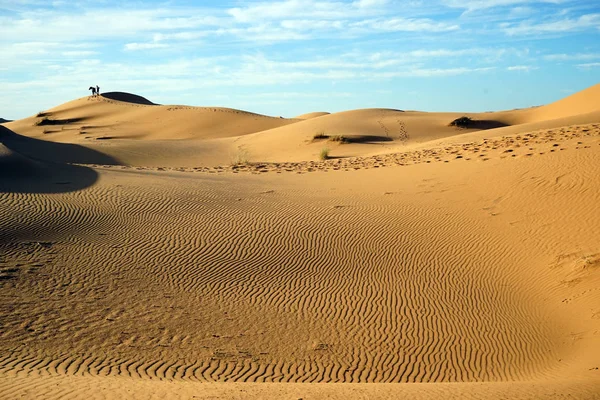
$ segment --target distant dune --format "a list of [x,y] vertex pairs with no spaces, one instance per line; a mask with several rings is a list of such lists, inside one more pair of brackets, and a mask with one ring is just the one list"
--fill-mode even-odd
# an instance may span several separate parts
[[[241,160],[253,162],[277,162],[318,160],[323,148],[327,148],[331,156],[340,157],[368,156],[403,151],[412,146],[422,146],[433,141],[456,141],[466,134],[481,138],[498,134],[512,134],[539,129],[548,129],[560,126],[595,122],[600,114],[600,84],[549,105],[525,109],[485,113],[432,113],[386,109],[365,109],[334,113],[318,112],[304,114],[292,119],[273,117],[232,109],[217,107],[195,107],[176,105],[156,105],[144,97],[122,92],[105,93],[100,98],[84,97],[47,110],[42,117],[32,117],[9,123],[8,127],[19,134],[51,141],[74,143],[101,151],[126,164],[158,166],[207,166],[228,164]],[[450,122],[464,114],[475,121],[468,130],[449,126]],[[42,118],[48,119],[45,123],[39,124]]]
[[295,119],[309,119],[331,114],[327,112],[310,112],[312,113],[308,113],[300,115],[295,117]]
[[[314,112],[287,119],[227,108],[157,105],[140,96],[118,92],[77,99],[21,120],[0,125],[0,327],[0,398],[202,398],[279,399],[283,398],[538,399],[597,399],[600,387],[600,85],[553,103],[535,108],[484,113],[435,113],[389,109],[361,109],[335,113]],[[464,129],[450,123],[464,116]]]

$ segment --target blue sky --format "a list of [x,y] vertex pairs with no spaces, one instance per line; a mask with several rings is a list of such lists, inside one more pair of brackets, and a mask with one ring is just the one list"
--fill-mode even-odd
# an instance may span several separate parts
[[311,111],[335,111],[372,107],[433,111],[481,111],[517,108],[548,103],[600,82],[600,2],[596,0],[557,0],[535,1],[503,0],[458,0],[406,1],[384,0],[328,1],[305,0],[269,1],[77,1],[0,0],[0,117],[17,119],[88,94],[87,87],[98,84],[103,91],[125,91],[142,95],[157,103],[231,107],[272,115],[290,117]]

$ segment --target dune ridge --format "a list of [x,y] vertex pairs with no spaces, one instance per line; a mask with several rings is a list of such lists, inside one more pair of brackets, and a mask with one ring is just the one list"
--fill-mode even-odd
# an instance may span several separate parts
[[[406,151],[419,146],[431,147],[438,143],[466,142],[471,140],[527,133],[532,131],[595,123],[600,119],[600,84],[549,105],[516,110],[482,113],[432,113],[386,109],[364,109],[333,113],[309,113],[293,119],[271,117],[228,108],[157,105],[140,96],[118,92],[115,98],[130,99],[129,102],[113,100],[107,97],[86,97],[49,109],[40,115],[9,123],[5,125],[19,134],[48,141],[74,143],[105,153],[125,165],[163,167],[204,167],[253,162],[297,162],[316,161],[325,147],[333,157],[346,158],[392,154]],[[464,115],[475,120],[471,128],[464,129],[448,126],[451,121]],[[52,122],[46,125],[40,123],[44,119]]]

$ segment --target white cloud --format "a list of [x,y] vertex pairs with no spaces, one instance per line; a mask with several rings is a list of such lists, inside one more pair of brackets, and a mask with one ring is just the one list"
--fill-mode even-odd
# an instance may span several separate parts
[[366,27],[374,31],[397,32],[446,32],[460,29],[459,24],[450,24],[443,22],[436,22],[430,19],[416,19],[394,18],[390,18],[388,19],[378,19],[362,21],[350,25],[353,27]]
[[520,71],[527,72],[538,69],[539,68],[535,66],[523,65],[514,65],[516,66],[511,66],[507,67],[507,70],[510,71]]
[[392,72],[380,73],[375,75],[376,77],[381,78],[408,77],[442,77],[455,76],[473,73],[482,73],[491,71],[495,69],[495,67],[472,68],[466,67],[460,67],[456,68],[411,68],[404,70]]
[[561,0],[445,0],[441,2],[449,7],[463,9],[469,12],[488,9],[492,8],[512,6],[541,3],[548,3],[557,4],[561,3]]
[[50,10],[25,11],[16,17],[0,17],[0,38],[5,41],[34,41],[43,38],[48,41],[75,42],[92,39],[97,40],[110,38],[115,39],[136,37],[145,33],[161,31],[173,31],[177,30],[219,26],[225,22],[213,17],[198,16],[198,10],[162,9],[132,10],[110,9],[104,9],[100,11],[91,11],[68,13]]
[[600,58],[600,53],[585,53],[567,54],[561,53],[563,54],[551,54],[544,56],[544,59],[551,61],[572,61],[591,60]]
[[591,63],[587,63],[579,64],[577,66],[580,68],[587,69],[600,67],[600,62],[595,62]]
[[72,51],[65,51],[61,52],[62,55],[66,57],[74,57],[79,58],[86,57],[99,54],[99,52],[98,51],[74,50]]
[[130,51],[145,50],[161,48],[166,48],[167,46],[166,44],[160,43],[127,43],[124,48],[125,50]]
[[97,50],[91,50],[94,46],[88,43],[66,43],[54,42],[34,41],[32,42],[20,42],[8,44],[3,48],[2,53],[3,61],[10,66],[7,70],[12,68],[23,71],[27,69],[27,66],[38,65],[56,61],[62,58],[79,59],[99,54]]
[[337,20],[346,20],[360,18],[364,18],[377,15],[385,15],[393,10],[392,6],[385,8],[389,1],[381,0],[359,0],[349,4],[341,1],[294,0],[286,0],[277,2],[258,2],[248,6],[232,8],[227,11],[237,22],[244,23],[255,23],[270,20],[314,19]]
[[358,8],[363,8],[380,7],[386,5],[390,1],[386,0],[357,0],[352,3],[352,5]]
[[415,50],[408,53],[411,57],[428,58],[444,58],[453,57],[476,56],[484,56],[495,60],[508,53],[516,53],[517,51],[513,49],[497,48],[460,48],[458,49],[442,49],[420,50]]
[[153,41],[156,42],[167,40],[180,40],[184,41],[195,40],[209,36],[211,32],[205,31],[183,31],[185,32],[165,33],[157,33],[153,35]]
[[528,6],[518,6],[520,7],[515,7],[511,8],[509,15],[512,18],[522,18],[526,16],[529,16],[535,13],[535,8]]
[[311,20],[304,19],[300,20],[284,20],[280,22],[281,27],[288,29],[297,30],[303,30],[307,31],[314,30],[339,30],[344,29],[345,25],[346,25],[345,21],[318,20]]
[[567,18],[550,22],[537,23],[530,21],[524,21],[517,25],[505,25],[504,30],[508,35],[532,35],[560,33],[585,30],[590,28],[600,29],[600,13],[595,14],[589,14],[583,15],[577,18]]

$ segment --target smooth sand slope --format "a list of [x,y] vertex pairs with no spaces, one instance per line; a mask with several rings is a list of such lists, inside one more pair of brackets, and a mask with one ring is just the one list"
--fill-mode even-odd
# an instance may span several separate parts
[[[600,391],[600,169],[600,120],[589,121],[597,111],[585,109],[582,115],[553,111],[542,121],[539,108],[494,114],[496,118],[473,118],[500,128],[462,130],[447,127],[447,119],[463,114],[362,110],[284,120],[231,112],[227,123],[233,128],[238,117],[257,122],[253,131],[215,137],[165,139],[157,130],[137,139],[93,140],[71,131],[41,134],[30,118],[0,126],[0,323],[0,398],[399,398],[597,398]],[[274,163],[194,165],[186,152],[178,165],[174,146],[156,160],[158,149],[176,143],[213,149],[213,140],[235,140],[248,148],[281,147],[277,133],[290,139],[289,159]],[[114,121],[114,137],[125,137],[139,107],[167,114],[166,106],[140,104],[139,98],[122,95],[117,99],[80,99],[48,111],[50,118]],[[380,121],[389,133],[388,147],[360,139],[343,144],[312,138],[314,128],[354,138],[379,132]],[[326,142],[337,152],[357,152],[360,156],[317,161],[303,156]],[[502,135],[516,126],[517,116],[523,124],[579,123]],[[405,135],[390,128],[397,117],[405,116]],[[125,140],[138,163],[119,146]],[[205,119],[181,124],[210,126]],[[590,100],[588,89],[579,98]]]

